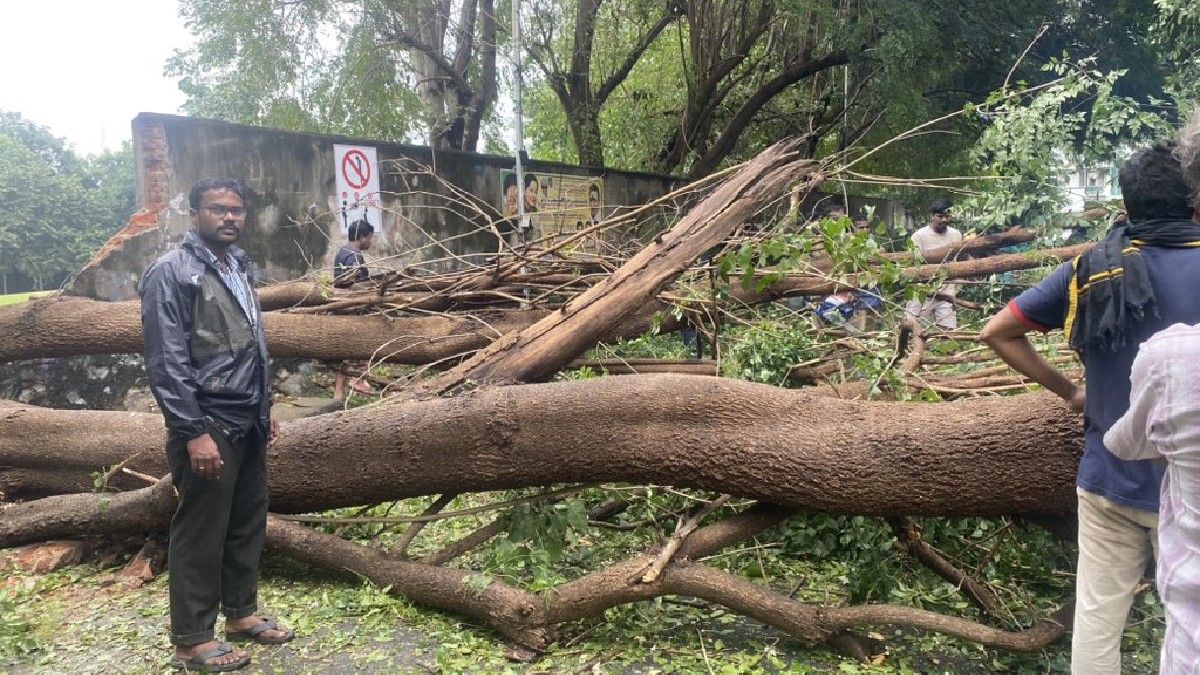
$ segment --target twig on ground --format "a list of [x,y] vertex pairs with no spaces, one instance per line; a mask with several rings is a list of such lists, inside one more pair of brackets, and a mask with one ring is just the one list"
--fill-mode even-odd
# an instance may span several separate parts
[[697,529],[703,519],[730,500],[732,495],[724,494],[705,505],[702,509],[689,519],[680,521],[676,530],[655,560],[641,577],[641,582],[645,584],[654,583],[690,534]]
[[[419,533],[430,521],[420,521],[412,524],[392,549],[393,553],[400,555],[405,555],[408,548]],[[437,514],[454,500],[458,496],[457,493],[448,493],[442,495],[427,507],[422,514],[424,516],[429,516]]]
[[506,501],[449,512],[417,516],[379,517],[348,517],[344,518],[309,515],[296,515],[276,514],[277,518],[291,522],[325,524],[333,523],[342,524],[390,524],[431,522],[492,511],[514,505],[543,500],[554,496],[576,494],[589,486],[577,486]]

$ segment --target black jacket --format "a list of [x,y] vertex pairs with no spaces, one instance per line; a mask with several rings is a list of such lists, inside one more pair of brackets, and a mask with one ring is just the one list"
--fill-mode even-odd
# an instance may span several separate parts
[[180,248],[161,257],[147,269],[139,286],[144,342],[145,366],[153,393],[162,411],[169,434],[188,440],[210,433],[209,417],[238,436],[257,426],[261,432],[266,430],[270,415],[268,359],[260,306],[255,291],[252,267],[242,250],[232,246],[229,253],[246,276],[256,319],[251,324],[233,292],[225,285],[195,232],[189,232]]

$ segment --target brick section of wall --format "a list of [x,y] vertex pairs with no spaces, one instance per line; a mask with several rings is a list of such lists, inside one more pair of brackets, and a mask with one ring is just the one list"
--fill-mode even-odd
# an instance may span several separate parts
[[136,156],[140,158],[145,178],[145,192],[142,196],[144,207],[130,217],[129,224],[108,240],[97,252],[84,268],[85,270],[98,266],[112,253],[122,249],[128,240],[150,230],[160,227],[159,215],[169,207],[170,171],[169,153],[164,128],[161,120],[138,126],[140,132],[134,140],[138,148]]

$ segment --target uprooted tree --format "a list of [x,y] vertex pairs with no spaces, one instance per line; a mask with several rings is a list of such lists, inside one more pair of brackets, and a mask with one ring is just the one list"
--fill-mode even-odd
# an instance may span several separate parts
[[[1073,476],[1080,448],[1079,421],[1046,394],[983,398],[927,405],[842,399],[719,378],[651,374],[547,384],[548,380],[599,341],[646,324],[685,270],[797,184],[809,191],[825,180],[827,168],[803,158],[795,141],[778,144],[716,185],[672,228],[610,272],[590,272],[586,283],[548,282],[539,309],[503,309],[491,324],[469,314],[435,315],[420,333],[413,317],[312,315],[313,311],[396,309],[420,302],[451,308],[467,294],[512,295],[509,285],[531,282],[528,271],[570,242],[550,242],[538,253],[516,251],[489,273],[389,294],[403,278],[369,293],[331,298],[292,286],[285,313],[269,312],[267,322],[273,353],[323,358],[379,358],[398,352],[414,353],[457,338],[463,342],[409,362],[454,361],[449,369],[410,384],[380,404],[286,423],[270,454],[272,516],[267,543],[276,550],[320,566],[352,571],[415,601],[485,621],[511,642],[535,653],[550,644],[555,624],[598,615],[616,605],[667,595],[691,595],[758,619],[810,643],[828,643],[862,659],[871,648],[852,629],[884,623],[937,631],[998,648],[1038,650],[1063,634],[1062,612],[1024,626],[1004,627],[888,604],[819,608],[698,561],[807,511],[889,517],[906,550],[988,610],[995,598],[928,547],[901,515],[1068,517],[1073,507]],[[0,490],[10,499],[40,497],[8,506],[0,523],[0,547],[68,536],[163,531],[174,502],[163,460],[161,419],[151,414],[54,410],[0,403]],[[478,491],[611,482],[692,488],[722,495],[680,517],[677,531],[651,550],[541,592],[530,591],[447,564],[505,531],[503,517],[422,559],[408,555],[409,544],[454,495]],[[139,339],[134,305],[98,309],[96,303],[66,299],[0,314],[0,335],[11,337],[4,358],[87,352],[83,344],[62,333],[48,338],[46,327],[92,320],[107,351],[135,351]],[[304,527],[286,515],[440,495],[390,552]],[[774,287],[799,294],[828,292],[848,282],[816,262],[812,268],[727,293],[736,304],[769,301]],[[906,267],[902,279],[934,279],[957,272],[967,276],[1039,265],[1045,254]],[[321,330],[359,331],[355,354],[306,351]],[[703,523],[733,496],[758,502],[716,522]],[[121,492],[88,492],[97,471],[109,486],[132,488],[130,477],[154,484]],[[599,504],[589,516],[600,521],[620,511],[621,504]],[[917,355],[896,367],[911,376],[922,358]],[[565,494],[556,490],[539,497],[549,503]],[[411,339],[401,351],[393,341]]]

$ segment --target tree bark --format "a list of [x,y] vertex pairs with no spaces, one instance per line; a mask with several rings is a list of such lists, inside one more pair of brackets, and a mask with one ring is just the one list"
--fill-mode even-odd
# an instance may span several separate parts
[[[271,312],[263,314],[269,352],[273,357],[327,360],[368,360],[404,364],[428,364],[483,348],[501,335],[521,330],[554,313],[549,310],[493,310],[469,314],[411,317],[306,315]],[[71,297],[50,297],[0,308],[0,363],[25,359],[142,352],[140,302],[109,303]],[[611,330],[605,330],[598,339],[605,341],[638,336],[651,329],[655,314],[667,306],[654,300]],[[667,321],[667,329],[675,322]]]
[[[306,316],[272,312],[263,314],[269,350],[273,357],[333,360],[385,359],[394,363],[422,364],[484,347],[499,335],[526,327],[550,313],[545,311],[525,312],[492,312],[471,316],[439,316],[392,319],[381,316]],[[120,353],[140,353],[143,349],[139,301],[108,303],[70,297],[52,297],[0,308],[0,362],[34,358]]]
[[[382,360],[402,364],[426,364],[487,347],[496,337],[533,326],[536,322],[553,317],[556,323],[568,314],[546,310],[494,310],[471,314],[421,317],[343,316],[308,315],[268,312],[264,316],[271,356],[328,360]],[[0,308],[0,363],[24,359],[142,352],[140,305],[136,302],[107,303],[71,297],[49,297]],[[1049,260],[1067,259],[1091,249],[1091,243],[1071,247],[1042,250],[943,264],[928,264],[903,271],[909,281],[928,281],[944,273],[949,281],[1037,267]],[[830,294],[851,286],[820,275],[793,273],[760,291],[735,286],[729,290],[737,301],[751,305],[789,296]],[[611,331],[590,330],[573,342],[585,342],[579,353],[597,343],[642,334],[652,326],[654,315],[667,307],[645,291],[636,298],[646,303]],[[272,307],[314,306],[328,301],[318,288],[303,281],[263,289],[263,302]],[[946,256],[986,250],[1003,239],[943,250]],[[662,253],[664,244],[652,244],[646,251]],[[656,291],[667,283],[660,278],[653,280]],[[610,280],[599,294],[622,282]],[[683,255],[672,255],[672,264],[678,264]],[[543,370],[553,373],[558,367],[547,364]],[[664,327],[669,330],[675,323],[668,319]],[[618,297],[603,304],[621,302]]]
[[0,548],[53,539],[74,538],[96,534],[158,532],[167,530],[176,505],[174,489],[169,478],[163,478],[151,488],[116,494],[69,494],[52,496],[40,500],[15,504],[3,509],[0,526]]
[[[304,512],[443,493],[495,490],[575,482],[620,482],[673,485],[726,493],[812,510],[868,515],[969,516],[1072,513],[1074,506],[1074,476],[1081,448],[1081,423],[1050,395],[1043,393],[929,404],[846,401],[735,380],[673,375],[633,375],[622,377],[480,390],[458,397],[356,409],[288,422],[269,454],[272,509],[279,512]],[[165,473],[160,418],[151,414],[58,411],[23,407],[0,410],[0,487],[11,499],[31,497],[38,479],[60,482],[70,475],[87,490],[92,472],[122,461],[138,450],[150,450],[126,466],[156,477]]]
[[[468,570],[434,566],[408,561],[381,551],[275,518],[269,518],[267,530],[267,544],[273,550],[306,562],[333,569],[364,573],[374,582],[416,602],[452,611],[487,622],[509,640],[537,651],[543,650],[547,642],[545,611],[537,602],[537,596],[501,583],[494,583],[488,578]],[[474,591],[471,576],[480,578]]]

